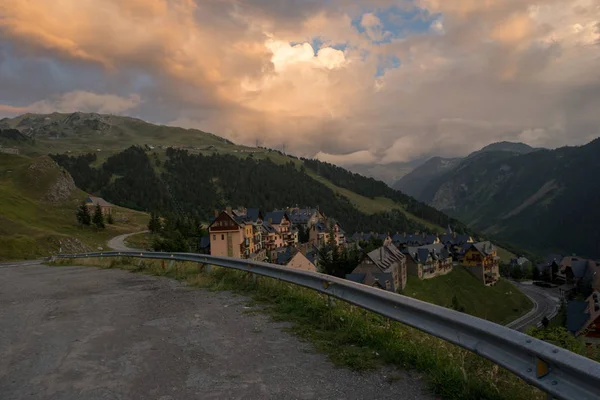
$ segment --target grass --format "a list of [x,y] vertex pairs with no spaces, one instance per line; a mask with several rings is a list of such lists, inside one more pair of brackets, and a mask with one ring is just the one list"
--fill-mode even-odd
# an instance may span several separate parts
[[420,224],[432,232],[443,232],[446,230],[441,227],[416,216],[406,211],[404,205],[397,203],[391,199],[384,197],[369,198],[356,193],[344,188],[337,186],[328,180],[319,176],[312,171],[308,170],[305,172],[314,179],[328,187],[336,193],[347,198],[354,206],[356,208],[364,213],[369,215],[381,212],[386,212],[395,209],[402,211],[408,218]]
[[62,175],[63,171],[47,157],[34,158],[4,155],[0,159],[0,260],[27,259],[43,257],[58,252],[62,246],[63,252],[80,251],[86,247],[90,249],[105,248],[107,240],[121,234],[143,230],[148,218],[146,214],[119,207],[114,207],[115,224],[106,226],[105,230],[98,230],[90,227],[82,228],[78,226],[75,216],[76,208],[85,197],[85,193],[77,189],[73,190],[67,197],[59,201],[44,200],[44,196]]
[[[311,342],[336,365],[358,371],[372,370],[384,364],[416,370],[423,374],[431,391],[445,399],[484,400],[488,399],[533,400],[546,398],[539,390],[526,384],[509,372],[476,355],[449,343],[396,322],[392,322],[378,315],[337,300],[332,304],[328,303],[327,297],[309,290],[268,278],[251,279],[248,273],[213,267],[210,272],[199,273],[198,264],[177,262],[169,269],[168,264],[157,260],[138,260],[123,258],[108,259],[86,259],[76,260],[77,265],[83,264],[105,268],[118,268],[181,280],[191,286],[219,290],[225,290],[251,297],[253,304],[262,306],[255,308],[269,314],[274,321],[286,321],[291,323],[289,330],[302,340]],[[57,265],[74,265],[73,260],[64,260]]]
[[125,241],[126,246],[132,248],[137,249],[141,249],[145,250],[150,248],[156,236],[150,233],[146,232],[144,233],[140,233],[127,237]]
[[424,301],[450,308],[452,304],[452,298],[456,296],[460,305],[464,307],[464,312],[500,324],[506,324],[512,321],[531,310],[533,305],[530,299],[510,283],[502,279],[494,286],[487,287],[482,284],[462,266],[456,266],[451,273],[428,280],[420,280],[414,276],[409,276],[406,287],[403,294]]
[[503,248],[496,246],[497,250],[497,253],[501,260],[501,262],[508,264],[512,259],[516,258],[515,254],[514,254],[507,250]]

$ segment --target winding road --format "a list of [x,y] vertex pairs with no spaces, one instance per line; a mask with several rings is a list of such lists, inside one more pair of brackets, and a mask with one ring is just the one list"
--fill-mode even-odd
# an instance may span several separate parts
[[360,373],[336,367],[310,343],[300,341],[287,331],[289,324],[272,321],[244,296],[187,287],[179,281],[130,273],[122,270],[72,266],[51,267],[29,262],[2,264],[0,270],[0,399],[5,400],[30,399],[78,399],[101,400],[150,399],[162,400],[231,399],[380,399],[435,400],[419,374],[386,367],[376,371]]
[[531,284],[525,284],[516,282],[512,282],[515,286],[530,298],[534,304],[534,308],[528,313],[507,325],[507,327],[517,330],[523,331],[532,326],[536,326],[541,322],[544,317],[550,318],[554,316],[558,310],[560,303],[558,292],[556,290],[541,288]]
[[111,249],[117,251],[133,251],[137,250],[126,246],[125,239],[136,234],[146,233],[149,231],[145,230],[147,231],[143,231],[126,234],[117,236],[113,238],[108,241],[107,246]]

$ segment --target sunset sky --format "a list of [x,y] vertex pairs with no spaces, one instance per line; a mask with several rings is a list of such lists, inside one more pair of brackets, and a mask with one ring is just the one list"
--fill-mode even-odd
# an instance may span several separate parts
[[265,146],[285,148],[298,155],[315,156],[340,164],[403,162],[431,155],[460,156],[495,141],[509,140],[547,147],[582,144],[600,135],[600,0],[257,0],[0,0],[0,118],[28,112],[42,113],[83,111],[130,115],[155,123],[198,128],[244,144],[254,144],[258,138]]

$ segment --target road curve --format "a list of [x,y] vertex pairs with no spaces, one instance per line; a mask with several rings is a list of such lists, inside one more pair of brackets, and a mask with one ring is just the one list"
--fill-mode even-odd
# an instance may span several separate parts
[[536,326],[545,317],[549,318],[555,314],[559,306],[559,300],[556,293],[550,290],[541,288],[536,286],[512,282],[515,286],[530,298],[534,304],[534,308],[528,313],[507,325],[507,327],[517,330],[523,331],[532,326]]
[[142,233],[146,233],[149,231],[145,230],[147,231],[143,231],[126,234],[117,236],[113,238],[108,241],[107,246],[111,249],[115,251],[133,251],[138,250],[126,246],[125,239],[131,236]]
[[107,400],[144,399],[176,400],[217,399],[384,399],[431,400],[436,398],[425,390],[425,383],[418,374],[387,368],[368,373],[360,373],[336,367],[323,355],[316,352],[311,344],[300,341],[285,330],[289,324],[272,322],[266,315],[249,306],[249,299],[229,293],[190,288],[175,280],[147,276],[116,269],[105,270],[89,267],[52,267],[28,264],[6,264],[0,270],[0,390],[2,400],[33,399],[76,399]]

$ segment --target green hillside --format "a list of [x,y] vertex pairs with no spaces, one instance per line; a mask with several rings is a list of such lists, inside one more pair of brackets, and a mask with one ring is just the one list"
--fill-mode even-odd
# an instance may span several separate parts
[[459,307],[464,307],[464,312],[482,318],[501,324],[505,324],[514,320],[529,311],[533,305],[530,299],[511,284],[502,278],[495,286],[489,287],[484,286],[463,267],[459,265],[449,274],[428,280],[420,280],[416,277],[410,275],[403,294],[427,302],[453,309],[453,297],[456,296]]
[[47,156],[33,158],[17,155],[0,154],[0,260],[27,259],[46,256],[57,252],[61,246],[65,252],[83,251],[105,247],[108,239],[120,234],[142,230],[147,218],[145,214],[117,207],[115,217],[117,223],[99,231],[91,228],[83,229],[77,225],[74,211],[87,194],[76,188],[70,175]]

